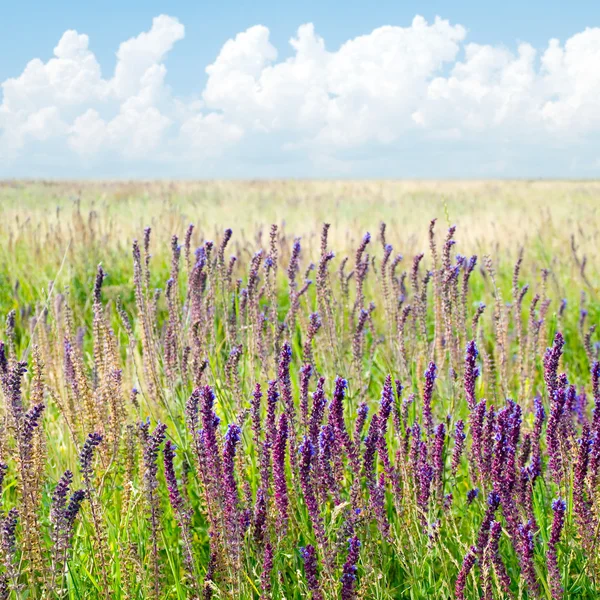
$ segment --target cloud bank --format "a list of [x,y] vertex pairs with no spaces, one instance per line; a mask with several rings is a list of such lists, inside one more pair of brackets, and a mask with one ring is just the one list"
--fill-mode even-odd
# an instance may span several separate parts
[[[292,56],[280,60],[267,27],[256,25],[225,42],[212,64],[205,67],[207,79],[194,98],[181,97],[165,83],[167,55],[185,37],[185,26],[172,16],[155,17],[149,29],[119,45],[113,74],[107,79],[89,45],[88,36],[68,29],[58,42],[50,60],[32,59],[19,76],[3,81],[0,114],[0,175],[77,176],[95,175],[184,176],[436,176],[551,175],[562,167],[561,176],[592,176],[600,174],[600,28],[588,28],[563,42],[552,38],[542,50],[522,42],[514,52],[504,47],[469,43],[466,28],[437,17],[431,24],[417,15],[409,26],[383,26],[330,50],[311,24],[301,25],[290,41]],[[189,65],[192,78],[198,66]]]

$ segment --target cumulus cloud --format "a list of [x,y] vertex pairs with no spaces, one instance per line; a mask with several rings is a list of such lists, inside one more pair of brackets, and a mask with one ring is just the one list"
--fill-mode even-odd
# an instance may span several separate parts
[[[32,59],[19,76],[3,81],[0,109],[0,155],[7,169],[17,166],[25,170],[31,149],[44,143],[72,169],[81,163],[92,169],[108,156],[145,163],[151,176],[157,163],[189,165],[188,175],[203,175],[202,159],[209,159],[218,173],[227,173],[225,166],[251,158],[248,171],[279,156],[279,165],[289,160],[297,174],[348,174],[357,163],[370,164],[379,157],[401,167],[412,147],[425,158],[431,148],[459,148],[476,159],[483,151],[490,163],[501,164],[509,174],[524,139],[529,149],[536,139],[541,153],[552,143],[571,151],[592,150],[588,168],[596,170],[600,129],[600,28],[589,28],[563,42],[551,38],[546,48],[537,49],[523,42],[514,51],[506,47],[469,43],[466,28],[437,17],[431,24],[418,15],[407,26],[383,26],[330,49],[311,23],[301,25],[290,41],[293,55],[281,61],[266,26],[256,25],[226,41],[212,63],[206,67],[206,81],[193,100],[182,98],[166,84],[166,56],[185,35],[184,25],[169,15],[156,16],[149,29],[119,45],[114,73],[105,77],[85,35],[69,29],[58,42],[51,60]],[[586,165],[585,157],[575,163]]]

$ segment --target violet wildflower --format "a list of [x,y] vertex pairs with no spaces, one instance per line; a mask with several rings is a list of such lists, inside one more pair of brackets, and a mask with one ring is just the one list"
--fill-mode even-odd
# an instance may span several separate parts
[[529,468],[533,482],[537,477],[541,476],[542,471],[542,467],[540,443],[543,423],[545,419],[545,411],[540,398],[536,397],[534,400],[534,410],[535,414],[534,427],[532,438],[532,450],[531,463]]
[[355,474],[359,473],[359,459],[354,445],[346,429],[344,418],[344,402],[347,386],[347,382],[344,378],[337,377],[335,383],[335,388],[332,400],[329,409],[329,416],[330,422],[333,426],[337,444],[345,448],[347,454]]
[[275,496],[275,502],[278,509],[278,527],[285,529],[288,517],[288,496],[285,459],[286,455],[286,448],[288,437],[288,422],[285,412],[280,417],[275,440],[273,447],[273,473]]
[[534,550],[535,546],[534,535],[531,522],[528,522],[524,525],[520,524],[518,527],[519,545],[522,572],[529,590],[533,597],[539,597],[539,586],[536,575],[534,563]]
[[310,379],[313,373],[313,368],[311,364],[304,364],[300,371],[300,408],[301,422],[304,429],[306,430],[308,426],[308,413],[309,415],[308,405],[309,389]]
[[479,529],[476,548],[476,553],[480,557],[487,544],[489,532],[491,525],[494,520],[495,513],[500,504],[500,496],[494,492],[490,492],[487,501],[488,506],[484,515],[484,517]]
[[432,452],[432,457],[433,475],[436,488],[441,497],[443,490],[444,460],[445,428],[444,424],[440,422],[435,431],[435,435]]
[[325,378],[320,376],[316,391],[312,394],[313,404],[308,426],[309,438],[314,447],[317,442],[322,421],[327,403],[324,390]]
[[84,478],[86,481],[91,480],[93,474],[92,461],[93,461],[94,449],[103,441],[103,436],[98,433],[90,433],[81,449],[79,457],[80,468]]
[[563,591],[560,572],[558,567],[557,552],[556,546],[560,540],[561,533],[564,526],[566,507],[565,501],[561,499],[557,499],[552,502],[552,508],[554,512],[554,516],[550,538],[548,543],[547,560],[551,591],[553,600],[560,600],[563,596]]
[[332,494],[337,497],[337,487],[331,464],[332,458],[332,448],[335,442],[335,435],[331,425],[323,425],[319,434],[318,473],[318,479],[319,492],[324,498],[328,494]]
[[489,555],[489,559],[493,566],[500,586],[506,595],[510,595],[510,585],[511,581],[499,552],[499,541],[502,531],[501,523],[497,521],[493,521],[491,525],[488,544],[486,551]]
[[458,420],[455,425],[454,442],[454,447],[452,457],[451,467],[453,476],[456,476],[457,471],[460,464],[461,458],[463,452],[466,435],[464,432],[464,423],[462,420]]
[[564,339],[561,333],[557,332],[554,339],[553,346],[548,348],[547,349],[544,356],[544,378],[549,398],[552,401],[558,389],[558,380],[557,375],[560,359],[564,345]]
[[311,600],[323,600],[323,596],[319,585],[318,568],[318,562],[315,548],[311,545],[307,545],[306,547],[301,547],[300,551],[304,564],[304,569],[308,588],[311,592]]
[[266,440],[273,443],[276,433],[276,408],[279,397],[279,393],[277,387],[277,383],[274,379],[268,382],[267,401],[266,432]]
[[476,402],[475,388],[476,380],[479,375],[479,369],[477,365],[478,350],[474,339],[467,343],[465,355],[464,380],[464,387],[467,404],[471,411],[475,408],[477,401]]
[[479,493],[479,488],[472,488],[474,489],[470,489],[467,493],[467,504],[472,504],[473,501],[478,497]]
[[343,568],[341,595],[341,600],[354,600],[356,597],[355,585],[358,559],[361,544],[357,536],[354,536],[349,539],[349,546],[347,558]]
[[476,561],[476,547],[472,546],[471,547],[465,556],[455,584],[455,598],[458,600],[464,600],[465,596],[465,589],[468,576]]
[[368,414],[369,408],[366,402],[362,402],[359,406],[357,410],[357,415],[355,425],[354,442],[359,452],[362,439],[362,434],[364,427]]
[[271,574],[273,567],[273,547],[271,543],[267,542],[264,547],[263,562],[263,566],[261,576],[261,587],[262,591],[261,600],[266,600],[270,598],[271,587]]
[[437,374],[437,366],[431,361],[425,373],[425,383],[423,393],[423,416],[425,428],[428,435],[433,435],[433,419],[431,405],[434,385]]
[[259,545],[263,543],[265,532],[267,507],[265,494],[262,488],[258,488],[256,495],[256,501],[254,510],[253,521],[254,539]]
[[261,409],[262,393],[260,384],[258,382],[255,386],[252,396],[251,405],[251,415],[252,429],[254,437],[254,442],[257,449],[260,445],[261,429]]
[[299,448],[300,460],[299,469],[300,483],[304,499],[315,534],[322,547],[324,547],[325,541],[325,534],[324,530],[318,502],[315,494],[313,477],[315,457],[314,447],[309,439],[305,437]]

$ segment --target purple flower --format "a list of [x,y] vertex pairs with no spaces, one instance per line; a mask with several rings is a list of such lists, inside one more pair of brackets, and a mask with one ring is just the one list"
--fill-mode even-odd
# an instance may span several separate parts
[[308,424],[308,400],[310,379],[313,373],[313,369],[311,364],[305,364],[300,371],[300,410],[302,426],[307,430]]
[[445,428],[445,424],[441,423],[436,427],[435,436],[432,453],[433,472],[435,484],[441,497],[443,490],[444,460]]
[[347,558],[343,568],[343,574],[341,578],[342,585],[341,594],[341,600],[353,600],[356,598],[355,587],[358,557],[359,559],[360,543],[358,537],[354,536],[349,539],[349,548]]
[[315,534],[323,548],[326,540],[318,502],[315,494],[313,478],[314,466],[314,448],[310,440],[305,437],[299,448],[300,459],[299,468],[300,483],[303,493],[304,499]]
[[491,562],[494,568],[500,586],[506,595],[510,595],[510,578],[507,572],[499,552],[499,541],[502,531],[501,522],[493,521],[490,528],[490,533],[487,551]]
[[520,524],[518,527],[519,545],[521,561],[521,569],[530,593],[535,597],[539,597],[539,585],[536,576],[534,562],[534,554],[535,544],[531,521],[524,525]]
[[487,501],[488,506],[479,530],[477,541],[476,552],[480,557],[488,542],[488,537],[491,525],[494,519],[495,513],[500,504],[500,496],[494,492],[490,492]]
[[544,356],[544,377],[549,399],[552,401],[558,389],[558,382],[557,375],[560,359],[564,345],[564,339],[561,333],[557,332],[555,336],[553,346],[548,348],[547,349]]
[[262,544],[264,537],[266,521],[266,515],[267,507],[265,494],[262,488],[258,488],[256,496],[256,500],[253,519],[254,534],[254,538],[257,543]]
[[81,449],[79,457],[80,469],[85,479],[91,479],[93,473],[92,470],[92,465],[94,450],[103,440],[103,436],[98,433],[90,433]]
[[387,375],[383,388],[381,397],[379,415],[379,425],[382,436],[386,436],[388,419],[391,413],[392,408],[394,404],[394,394],[392,384],[391,375]]
[[270,598],[271,586],[271,574],[273,567],[273,548],[270,542],[267,542],[264,547],[263,562],[263,567],[261,575],[261,582],[262,594],[261,599],[266,599]]
[[540,443],[543,424],[546,416],[544,408],[540,398],[536,397],[534,401],[535,414],[534,427],[532,438],[532,452],[531,463],[529,469],[533,483],[537,477],[541,476],[542,471],[542,467]]
[[334,430],[337,444],[345,449],[355,474],[359,474],[359,458],[354,445],[346,429],[344,418],[344,404],[345,394],[347,387],[347,381],[339,377],[336,377],[334,394],[329,409],[329,418]]
[[476,548],[472,545],[471,547],[465,556],[455,584],[455,598],[458,600],[464,600],[465,596],[464,593],[468,576],[476,561]]
[[454,441],[454,446],[451,465],[452,471],[452,475],[456,476],[457,471],[460,464],[461,458],[463,452],[466,435],[464,432],[464,423],[462,420],[458,420],[455,425]]
[[306,547],[301,547],[300,552],[304,562],[304,567],[308,588],[311,592],[311,600],[322,600],[323,596],[320,588],[318,574],[318,562],[315,548],[311,545],[307,545]]
[[261,432],[261,415],[260,413],[261,409],[262,393],[260,384],[256,383],[252,396],[251,405],[251,413],[252,429],[254,437],[254,442],[257,448],[259,448]]
[[362,439],[362,434],[364,427],[368,414],[369,408],[367,402],[362,402],[359,406],[357,410],[357,416],[355,424],[354,442],[359,452]]
[[464,380],[465,397],[470,410],[474,409],[476,405],[476,401],[475,388],[476,380],[479,375],[479,369],[477,365],[478,351],[475,341],[471,340],[467,344],[465,355]]
[[284,530],[286,526],[288,517],[288,497],[285,462],[286,452],[286,447],[288,436],[288,422],[285,412],[280,416],[279,423],[273,448],[273,473],[275,496],[275,502],[279,512],[278,519],[278,526]]
[[564,525],[566,508],[566,504],[564,500],[560,499],[555,499],[552,504],[552,508],[554,512],[554,517],[551,532],[550,539],[548,543],[547,559],[549,576],[553,600],[560,600],[563,596],[563,591],[560,572],[558,567],[557,552],[556,546],[560,540],[561,533]]
[[479,493],[479,488],[472,488],[474,489],[470,489],[467,493],[467,504],[472,504],[473,501],[478,497]]
[[431,407],[431,403],[435,381],[437,374],[437,366],[431,361],[425,373],[425,383],[423,393],[423,416],[425,428],[429,436],[433,433],[433,420]]
[[167,440],[163,451],[164,463],[165,478],[169,495],[169,499],[172,507],[176,514],[183,510],[185,503],[180,491],[177,480],[174,467],[174,460],[176,448],[174,444],[169,440]]

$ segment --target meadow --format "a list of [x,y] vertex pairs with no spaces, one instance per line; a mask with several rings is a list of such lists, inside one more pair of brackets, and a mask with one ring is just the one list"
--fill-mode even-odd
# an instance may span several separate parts
[[166,182],[4,182],[0,184],[0,419],[0,598],[388,599],[597,598],[600,592],[600,382],[599,289],[600,183],[583,181],[363,182],[344,181]]

